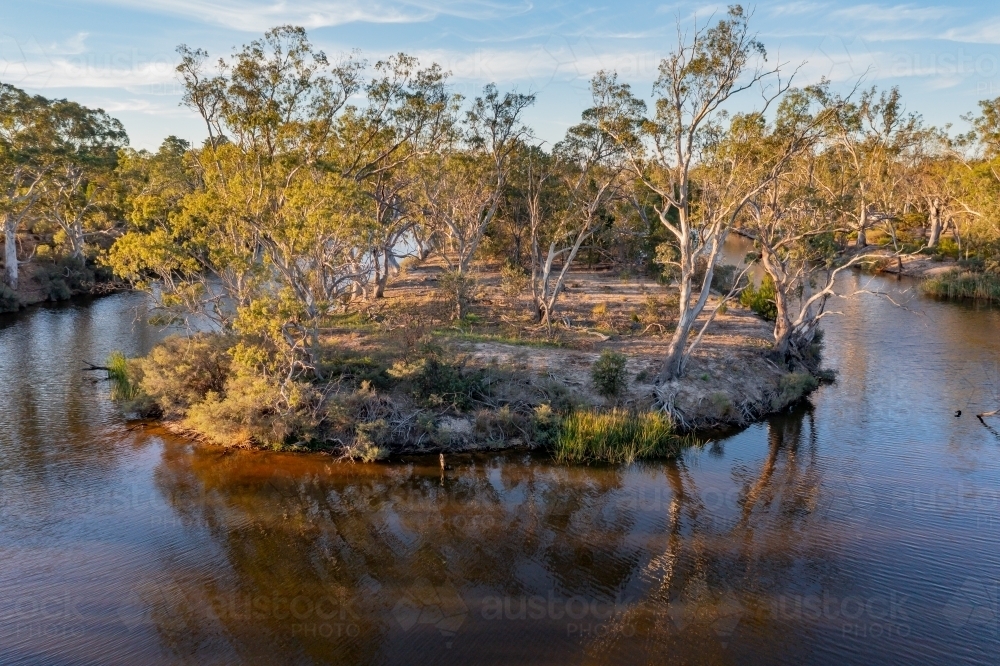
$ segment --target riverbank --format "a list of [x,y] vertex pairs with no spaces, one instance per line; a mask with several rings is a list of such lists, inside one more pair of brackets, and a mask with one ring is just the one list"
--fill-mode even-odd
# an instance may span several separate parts
[[[661,385],[656,380],[674,328],[675,296],[650,278],[607,272],[579,271],[572,274],[552,337],[530,319],[526,300],[510,289],[498,269],[480,272],[468,314],[459,322],[450,321],[451,307],[436,288],[443,268],[432,263],[407,270],[367,312],[333,319],[321,338],[323,381],[297,384],[293,393],[233,362],[235,341],[204,337],[191,341],[168,341],[145,359],[130,361],[130,383],[144,394],[132,402],[148,412],[152,404],[173,431],[224,447],[326,450],[347,457],[371,460],[405,454],[573,446],[565,426],[569,414],[666,413],[674,439],[696,429],[743,426],[801,400],[818,384],[812,376],[782,367],[770,357],[771,325],[748,310],[730,304],[715,319],[691,359],[684,377]],[[713,298],[702,317],[707,317],[719,304]],[[619,428],[619,421],[608,419],[608,428]]]
[[1000,302],[1000,274],[996,270],[996,261],[992,267],[987,267],[983,262],[955,260],[939,254],[915,254],[896,257],[889,249],[884,249],[877,254],[884,254],[886,258],[876,260],[875,269],[879,272],[914,278],[920,280],[920,291],[925,295],[948,300],[970,300]]
[[22,309],[45,302],[59,302],[82,296],[100,296],[114,293],[122,288],[121,284],[113,280],[109,272],[101,267],[64,260],[65,261],[33,261],[19,265],[18,289],[13,290],[0,282],[0,312],[16,312]]

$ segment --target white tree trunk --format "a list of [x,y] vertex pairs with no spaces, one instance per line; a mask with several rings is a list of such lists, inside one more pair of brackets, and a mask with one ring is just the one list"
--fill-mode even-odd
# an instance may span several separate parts
[[867,205],[862,205],[860,214],[858,232],[856,246],[858,248],[863,248],[867,246],[866,230],[868,223],[868,209]]
[[18,285],[18,270],[16,238],[17,224],[17,218],[11,215],[7,215],[4,219],[5,249],[5,266],[4,281],[11,289],[16,289]]
[[936,247],[939,241],[942,227],[940,203],[936,200],[931,203],[929,212],[930,232],[930,236],[927,245],[928,249]]

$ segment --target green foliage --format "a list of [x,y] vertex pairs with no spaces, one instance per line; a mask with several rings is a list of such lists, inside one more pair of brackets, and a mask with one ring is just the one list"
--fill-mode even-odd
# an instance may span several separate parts
[[608,350],[604,350],[592,366],[591,375],[595,387],[600,394],[609,398],[619,397],[625,390],[627,386],[627,374],[626,369],[627,357],[622,354]]
[[777,308],[775,303],[776,289],[774,279],[766,273],[759,288],[749,285],[744,289],[740,296],[740,301],[743,306],[752,310],[767,321],[774,321],[777,317]]
[[121,351],[113,351],[107,359],[108,375],[112,387],[111,396],[114,401],[134,401],[140,394],[141,390],[139,386],[131,380],[129,364],[128,360]]
[[711,289],[722,294],[727,294],[732,290],[737,274],[737,266],[728,264],[720,264],[715,267],[712,278]]
[[342,355],[324,363],[324,372],[325,376],[349,381],[356,386],[367,384],[377,389],[386,389],[392,386],[393,380],[387,372],[388,366],[370,356],[350,356]]
[[926,279],[921,283],[920,288],[923,293],[938,297],[952,299],[970,299],[1000,302],[1000,274],[988,271],[952,271],[945,274]]
[[226,446],[248,447],[261,446],[277,449],[306,447],[317,437],[320,420],[315,409],[319,400],[318,392],[312,385],[261,374],[243,366],[236,366],[233,373],[227,378],[221,393],[211,390],[206,393],[203,400],[188,407],[183,425],[213,443]]
[[231,341],[221,336],[204,334],[189,337],[171,336],[158,345],[139,363],[141,389],[156,402],[166,416],[181,416],[192,406],[204,400],[210,393],[217,396],[222,393],[229,374],[231,359],[229,352]]
[[945,257],[953,259],[957,259],[960,255],[960,250],[958,245],[954,239],[947,237],[941,237],[935,249],[935,254],[941,257]]
[[800,400],[818,387],[820,381],[810,373],[797,372],[782,376],[779,382],[779,393],[772,398],[772,409],[777,410],[781,409]]
[[507,260],[502,266],[500,272],[500,289],[504,296],[510,301],[516,301],[524,292],[527,289],[530,277],[522,267]]
[[482,371],[466,372],[461,366],[443,362],[435,355],[431,354],[412,362],[398,361],[388,370],[388,374],[395,379],[410,386],[412,397],[420,404],[431,407],[452,407],[460,411],[465,411],[472,407],[475,401],[487,395],[487,388]]
[[535,408],[533,413],[531,422],[534,442],[539,445],[546,448],[552,448],[557,443],[562,425],[562,419],[558,413],[548,404],[542,404]]
[[576,463],[605,462],[616,464],[628,464],[641,459],[675,457],[684,445],[683,439],[675,434],[671,422],[661,412],[646,412],[636,413],[620,410],[608,412],[581,411],[569,414],[563,421],[554,446],[554,454],[557,461]]
[[466,309],[476,288],[477,282],[474,277],[465,272],[455,271],[446,271],[440,275],[438,282],[439,293],[454,313],[454,318],[460,321],[466,314]]
[[386,445],[389,440],[390,430],[388,425],[384,419],[378,419],[373,421],[357,423],[354,441],[343,449],[344,456],[367,463],[383,460],[388,457],[389,451]]
[[98,276],[94,268],[86,263],[83,259],[65,257],[50,263],[41,263],[34,277],[49,301],[60,301],[67,300],[72,297],[74,293],[86,292],[97,282]]

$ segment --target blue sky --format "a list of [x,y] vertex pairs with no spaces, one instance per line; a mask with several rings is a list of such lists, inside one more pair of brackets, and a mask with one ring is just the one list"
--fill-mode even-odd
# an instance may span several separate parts
[[[82,0],[77,2],[0,0],[0,80],[51,97],[66,97],[107,110],[124,122],[136,148],[154,148],[169,133],[199,142],[205,133],[189,111],[178,106],[180,91],[174,76],[175,48],[180,43],[206,48],[214,56],[224,55],[275,25],[289,23],[306,26],[314,42],[331,56],[357,48],[371,61],[401,50],[452,70],[454,90],[471,97],[487,82],[538,94],[538,102],[527,117],[539,138],[557,141],[588,104],[588,80],[598,69],[615,69],[644,96],[649,94],[659,60],[676,42],[677,20],[687,27],[725,13],[725,4],[525,0],[286,0]],[[787,63],[789,70],[802,64],[797,81],[805,84],[826,75],[845,89],[860,77],[879,87],[900,86],[908,109],[920,112],[930,124],[963,126],[959,116],[975,109],[979,99],[1000,97],[1000,3],[982,1],[955,3],[867,3],[794,1],[753,4],[753,25],[773,61]]]

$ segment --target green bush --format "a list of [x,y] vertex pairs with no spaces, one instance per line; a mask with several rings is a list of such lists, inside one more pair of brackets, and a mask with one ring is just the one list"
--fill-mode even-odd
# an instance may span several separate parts
[[501,268],[500,273],[500,289],[506,299],[511,302],[515,302],[520,295],[527,289],[530,277],[522,267],[507,260]]
[[803,372],[796,372],[781,377],[779,381],[779,393],[773,397],[771,406],[773,410],[779,410],[800,400],[819,386],[819,380],[811,374]]
[[737,266],[728,264],[720,264],[715,267],[712,278],[711,289],[723,294],[727,294],[732,290],[737,274]]
[[558,413],[554,411],[550,405],[546,404],[542,404],[535,408],[532,418],[532,423],[533,439],[535,443],[546,448],[550,448],[554,447],[558,440],[562,424],[562,420]]
[[634,413],[622,410],[607,412],[584,411],[571,413],[563,421],[554,446],[554,454],[557,461],[578,463],[601,462],[628,464],[640,459],[672,457],[678,455],[685,441],[676,435],[668,418],[659,412]]
[[398,361],[386,372],[397,381],[409,383],[413,398],[421,405],[433,407],[443,407],[450,406],[460,411],[468,410],[480,398],[485,396],[487,392],[482,372],[464,372],[461,366],[442,362],[434,355],[429,355],[412,362]]
[[137,382],[144,392],[155,400],[166,416],[182,416],[190,406],[203,401],[209,393],[222,394],[229,373],[231,361],[228,351],[230,340],[221,336],[209,334],[201,334],[190,337],[171,336],[155,347],[149,355],[139,361]]
[[317,439],[320,420],[316,410],[320,397],[314,387],[303,382],[285,381],[276,377],[260,374],[251,368],[239,367],[235,373],[226,380],[223,392],[209,391],[201,401],[188,407],[183,425],[216,445],[244,447],[263,446],[278,449],[290,447],[304,447]]
[[776,287],[773,278],[766,273],[759,288],[749,285],[743,290],[740,296],[740,303],[768,321],[774,321],[777,317],[777,308],[775,303]]
[[74,293],[89,291],[94,285],[97,279],[94,269],[81,259],[62,258],[50,263],[42,263],[34,278],[41,288],[47,300],[52,301],[68,300]]
[[591,374],[595,387],[600,394],[609,398],[618,397],[623,393],[627,385],[627,374],[626,369],[627,357],[622,354],[605,349],[592,367]]

